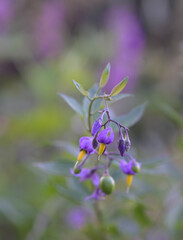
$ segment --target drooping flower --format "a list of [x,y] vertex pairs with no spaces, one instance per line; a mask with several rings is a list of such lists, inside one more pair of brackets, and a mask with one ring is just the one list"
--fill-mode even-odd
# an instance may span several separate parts
[[80,182],[85,181],[90,179],[95,187],[95,189],[93,193],[85,198],[85,202],[86,201],[93,198],[93,199],[97,200],[101,200],[107,195],[105,194],[100,190],[99,186],[100,182],[100,178],[97,172],[96,173],[96,168],[89,169],[87,168],[83,168],[79,174],[74,174],[73,170],[71,168],[71,174],[77,177],[80,177]]
[[94,153],[95,150],[94,149],[92,144],[93,138],[91,137],[87,137],[83,136],[85,137],[81,137],[79,141],[79,146],[80,152],[77,159],[79,161],[81,161],[84,156],[86,153],[90,154]]
[[106,145],[107,145],[113,142],[114,138],[114,133],[112,128],[110,127],[106,127],[108,128],[103,129],[98,135],[97,139],[100,144],[101,142],[99,149],[99,155],[102,155],[106,147]]
[[77,177],[79,177],[81,182],[83,181],[90,180],[88,179],[92,180],[92,181],[95,187],[96,185],[96,188],[99,184],[100,179],[98,174],[97,173],[95,168],[90,169],[88,168],[83,168],[79,174],[75,174],[73,171],[73,169],[71,169],[71,174]]
[[126,160],[121,160],[120,167],[121,169],[124,173],[125,174],[127,175],[126,180],[127,189],[128,191],[132,183],[133,179],[133,175],[136,175],[137,171],[133,171],[136,169],[134,167],[138,166],[138,168],[140,171],[141,163],[139,163],[134,159],[133,159],[128,162],[124,161]]
[[94,191],[91,195],[86,197],[85,200],[86,201],[92,199],[99,200],[103,200],[106,195],[107,194],[103,193],[99,187],[96,187]]
[[101,115],[94,123],[92,127],[91,133],[92,135],[93,136],[99,132],[102,126],[103,117],[105,113],[105,110]]

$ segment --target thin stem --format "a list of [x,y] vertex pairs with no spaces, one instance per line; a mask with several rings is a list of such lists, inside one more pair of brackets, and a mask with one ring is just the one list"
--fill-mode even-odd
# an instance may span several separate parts
[[104,231],[103,230],[103,215],[101,209],[99,207],[99,201],[95,201],[94,206],[95,211],[99,226],[100,234],[100,239],[103,240],[107,240],[107,237]]
[[116,124],[116,125],[121,127],[124,128],[125,131],[130,130],[128,128],[122,125],[116,121],[111,119],[108,119],[102,126],[106,127],[105,126],[106,124],[110,122],[112,122]]
[[101,95],[103,96],[96,96],[93,98],[89,100],[91,100],[89,105],[88,112],[88,129],[90,133],[91,131],[91,118],[92,114],[91,109],[92,111],[92,106],[93,102],[97,99],[105,99],[105,96]]

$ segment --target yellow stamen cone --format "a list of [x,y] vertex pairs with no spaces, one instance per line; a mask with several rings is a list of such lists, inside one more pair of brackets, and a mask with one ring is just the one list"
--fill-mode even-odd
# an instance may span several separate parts
[[133,180],[133,175],[129,175],[131,174],[127,175],[126,179],[127,191],[128,193]]
[[84,156],[85,156],[86,152],[85,150],[81,150],[78,156],[77,161],[81,161]]
[[107,146],[103,143],[101,143],[99,149],[99,156],[102,155],[105,149],[105,146]]

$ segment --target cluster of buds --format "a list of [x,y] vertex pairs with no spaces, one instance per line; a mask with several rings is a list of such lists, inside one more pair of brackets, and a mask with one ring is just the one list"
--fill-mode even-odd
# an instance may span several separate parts
[[[106,101],[105,102],[106,107],[104,111],[100,114],[99,118],[94,122],[91,131],[91,136],[84,136],[80,138],[79,143],[79,149],[80,151],[78,155],[77,161],[74,167],[71,172],[75,176],[80,178],[80,181],[84,181],[90,179],[95,187],[95,189],[92,195],[86,198],[87,199],[94,198],[98,200],[103,199],[107,195],[112,193],[115,187],[115,181],[109,173],[109,169],[113,161],[117,161],[121,170],[126,176],[126,180],[127,192],[132,184],[133,176],[140,172],[141,164],[138,162],[127,153],[131,147],[131,142],[128,133],[128,128],[122,125],[118,122],[112,119],[111,119],[108,107]],[[108,146],[113,142],[115,137],[113,129],[110,125],[111,123],[116,124],[119,130],[119,134],[117,146],[116,145],[117,152],[112,152],[108,151]],[[93,154],[97,154],[97,161],[96,166],[92,167],[91,169],[87,168],[83,168],[84,165],[89,158]],[[99,164],[102,154],[106,160],[104,165]],[[104,172],[100,178],[99,174],[99,170]],[[104,118],[105,114],[107,118],[104,123]]]

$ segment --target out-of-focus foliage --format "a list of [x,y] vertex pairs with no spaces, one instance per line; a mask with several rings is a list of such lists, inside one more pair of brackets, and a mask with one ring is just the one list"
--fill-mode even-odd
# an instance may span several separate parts
[[[182,202],[183,150],[183,113],[182,109],[183,93],[183,79],[182,71],[183,59],[182,18],[183,6],[182,1],[155,0],[137,1],[106,1],[102,0],[88,1],[69,1],[55,0],[51,1],[1,0],[0,5],[0,193],[0,239],[14,240],[87,239],[122,239],[138,240],[142,239],[153,240],[161,239],[168,240],[181,239],[183,234],[183,206]],[[129,194],[124,193],[125,185],[118,168],[114,166],[112,174],[118,181],[117,189],[114,195],[99,203],[97,207],[91,202],[83,203],[83,197],[93,190],[89,182],[82,184],[71,177],[69,169],[75,162],[79,137],[86,131],[79,118],[57,94],[63,92],[65,101],[70,96],[78,101],[79,107],[74,102],[73,108],[85,118],[84,110],[89,105],[86,99],[82,102],[71,79],[81,83],[83,89],[76,85],[83,93],[100,80],[102,70],[109,61],[111,64],[111,75],[104,89],[109,94],[113,87],[128,75],[129,79],[124,94],[119,96],[124,101],[117,101],[116,95],[113,97],[114,115],[126,124],[128,119],[129,126],[133,126],[134,114],[137,122],[145,107],[144,103],[127,114],[131,108],[147,100],[149,104],[144,116],[130,131],[135,153],[142,164],[142,173],[137,178]],[[98,102],[93,108],[94,112],[102,102]],[[127,93],[133,94],[137,97],[127,97]],[[102,225],[97,221],[101,218]]]

